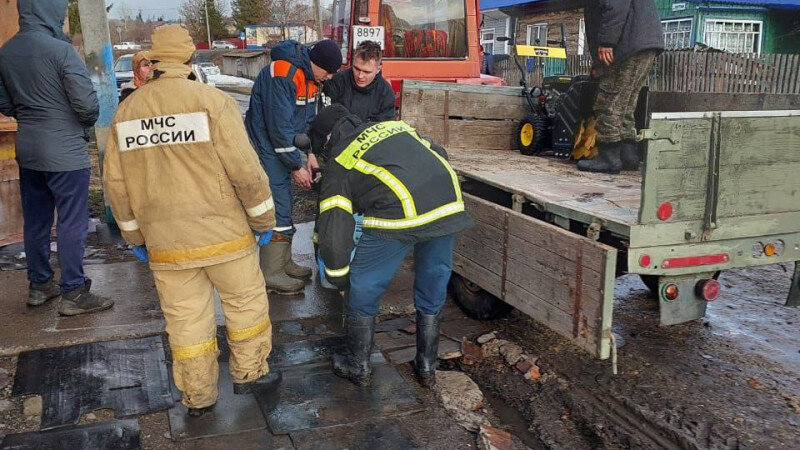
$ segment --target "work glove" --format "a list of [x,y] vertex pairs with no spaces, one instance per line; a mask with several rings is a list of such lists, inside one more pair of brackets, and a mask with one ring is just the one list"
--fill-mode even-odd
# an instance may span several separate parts
[[145,263],[149,263],[149,257],[146,246],[136,246],[132,247],[132,252],[136,255],[139,260]]
[[262,247],[266,245],[270,242],[271,237],[273,233],[273,230],[269,230],[265,232],[260,232],[254,231],[254,235],[256,239],[258,246]]

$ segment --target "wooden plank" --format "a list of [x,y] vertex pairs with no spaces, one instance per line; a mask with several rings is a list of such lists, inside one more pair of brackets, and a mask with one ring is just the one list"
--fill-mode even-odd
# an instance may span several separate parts
[[513,150],[517,147],[515,137],[518,124],[517,120],[454,120],[452,119],[448,121],[449,129],[449,141],[450,145],[446,148],[462,148],[469,149],[478,147],[485,150]]
[[[732,94],[710,93],[703,93],[651,92],[649,98],[650,110],[654,112],[696,112],[719,111],[746,111],[769,110],[789,110],[800,109],[800,95],[794,94],[770,94],[748,93]],[[758,83],[750,85],[756,90]]]
[[499,298],[503,298],[502,291],[502,276],[482,266],[478,263],[470,259],[469,255],[474,255],[474,250],[467,255],[454,251],[453,258],[453,271],[476,284],[491,294]]

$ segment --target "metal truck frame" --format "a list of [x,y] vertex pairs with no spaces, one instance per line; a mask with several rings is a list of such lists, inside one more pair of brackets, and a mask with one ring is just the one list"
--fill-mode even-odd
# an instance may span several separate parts
[[[401,118],[447,148],[452,163],[461,178],[467,206],[477,225],[459,237],[454,256],[454,292],[459,303],[475,317],[492,318],[511,304],[603,360],[611,355],[614,278],[623,273],[640,274],[659,299],[661,325],[672,325],[703,317],[709,300],[717,293],[716,275],[723,269],[800,261],[800,176],[800,119],[800,97],[759,94],[712,94],[654,93],[649,100],[648,126],[639,133],[645,158],[642,172],[617,175],[578,173],[573,164],[551,158],[524,156],[513,150],[516,123],[525,113],[519,88],[459,85],[444,83],[404,81]],[[800,277],[796,271],[787,305],[800,305]]]

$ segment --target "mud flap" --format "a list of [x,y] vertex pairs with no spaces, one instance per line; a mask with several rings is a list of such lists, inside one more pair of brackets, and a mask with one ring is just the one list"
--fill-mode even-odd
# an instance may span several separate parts
[[[660,277],[659,282],[658,295],[660,311],[660,325],[665,326],[674,325],[683,323],[701,318],[705,316],[707,306],[708,302],[697,297],[695,293],[695,287],[698,281],[713,277],[713,273],[709,274],[694,274],[683,276],[678,276]],[[678,286],[678,297],[673,300],[668,300],[664,294],[665,287],[671,284]]]
[[800,262],[795,262],[795,269],[790,290],[787,300],[785,305],[791,307],[800,307]]

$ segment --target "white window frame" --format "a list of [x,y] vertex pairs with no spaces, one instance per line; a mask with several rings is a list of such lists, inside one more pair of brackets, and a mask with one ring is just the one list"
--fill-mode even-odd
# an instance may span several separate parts
[[527,37],[526,41],[527,45],[535,45],[532,40],[532,29],[537,28],[543,29],[545,33],[544,40],[540,40],[539,46],[544,46],[544,47],[548,46],[547,42],[548,34],[548,29],[549,27],[547,23],[537,23],[533,24],[527,25]]
[[[491,54],[496,54],[495,49],[497,42],[495,41],[496,35],[496,30],[495,26],[490,28],[481,28],[480,33],[480,43],[483,47],[486,52],[486,48],[484,44],[492,44],[492,50]],[[491,39],[484,39],[484,33],[490,33],[491,31],[493,38]]]
[[577,47],[577,54],[582,57],[585,53],[587,45],[586,44],[586,40],[585,21],[583,17],[579,21],[578,40]]
[[[514,31],[511,27],[511,16],[507,16],[506,19],[505,35],[510,38],[515,39],[513,35]],[[503,43],[504,45],[504,50],[503,54],[507,55],[510,53],[509,50],[509,42],[508,40]]]
[[[685,47],[677,49],[675,50],[680,50],[694,47],[693,46],[692,35],[693,35],[695,23],[694,22],[694,18],[690,17],[682,17],[684,18],[667,19],[661,20],[662,27],[664,35],[665,44],[668,42],[667,35],[669,33],[664,26],[669,23],[675,23],[684,22],[688,21],[690,24],[690,28],[688,32],[688,45]],[[686,31],[680,31],[679,33],[683,34]],[[674,49],[668,48],[669,51]]]
[[[757,20],[744,20],[720,18],[707,18],[704,23],[703,36],[704,44],[711,46],[709,36],[710,33],[722,33],[715,31],[711,32],[707,29],[710,23],[723,23],[746,24],[757,24],[759,29],[757,33],[751,32],[741,32],[744,33],[750,33],[754,34],[755,38],[756,49],[755,53],[760,55],[763,43],[764,25],[763,21]],[[728,49],[720,48],[720,50],[729,51]],[[753,53],[752,51],[742,53]]]

